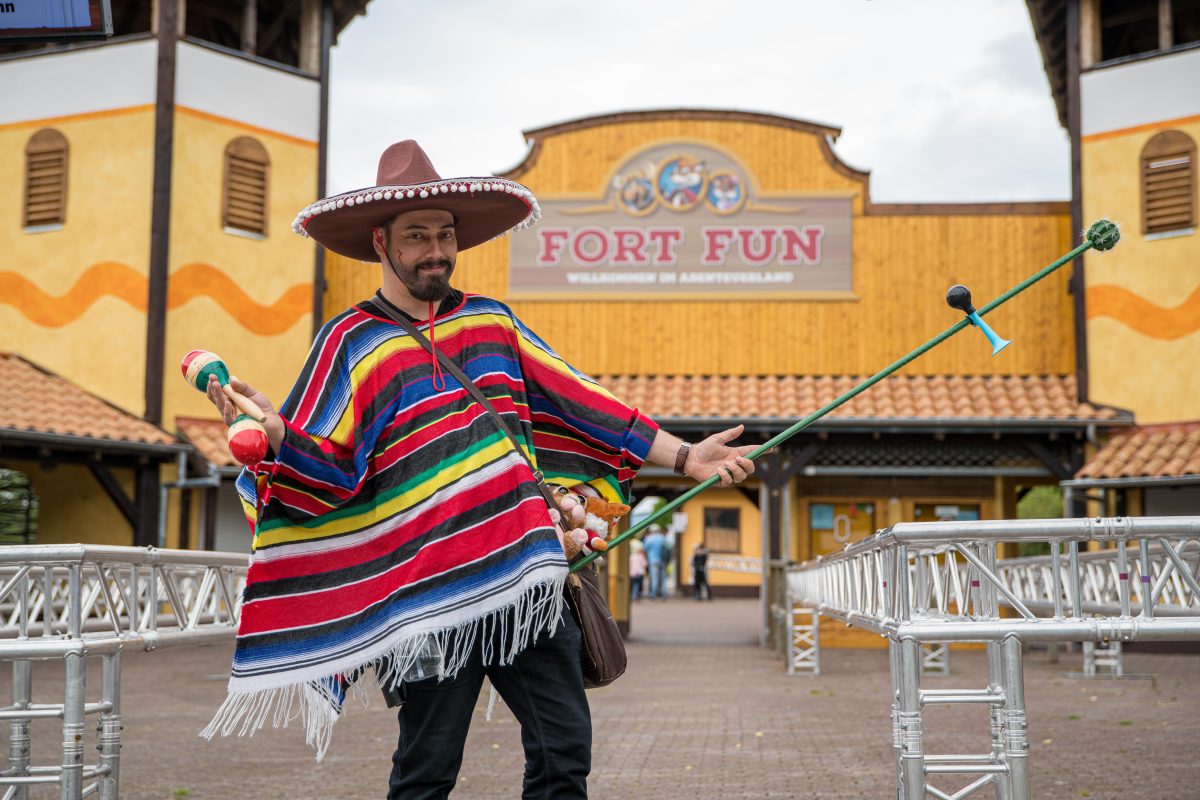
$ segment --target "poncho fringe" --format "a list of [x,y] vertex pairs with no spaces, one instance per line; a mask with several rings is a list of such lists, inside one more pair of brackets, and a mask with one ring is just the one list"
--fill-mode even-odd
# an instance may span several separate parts
[[316,761],[322,761],[327,751],[347,692],[351,692],[366,705],[368,696],[364,684],[366,668],[373,670],[375,687],[381,690],[394,688],[428,650],[443,654],[438,679],[452,679],[472,655],[478,638],[484,665],[507,665],[543,631],[553,636],[565,607],[564,578],[540,583],[526,590],[513,603],[455,627],[405,638],[374,658],[355,667],[320,680],[244,692],[230,692],[200,736],[210,741],[215,735],[247,737],[264,728],[269,719],[273,728],[286,728],[298,719],[305,732],[305,744],[316,749]]

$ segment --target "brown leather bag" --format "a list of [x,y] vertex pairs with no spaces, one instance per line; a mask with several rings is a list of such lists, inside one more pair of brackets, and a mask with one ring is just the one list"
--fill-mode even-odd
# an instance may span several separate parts
[[598,575],[592,563],[577,572],[569,574],[566,586],[567,597],[570,609],[582,633],[581,663],[585,688],[597,688],[610,684],[625,672],[627,665],[627,657],[623,639],[606,601],[599,588]]
[[[597,688],[610,684],[623,674],[627,665],[627,657],[623,639],[599,586],[598,576],[593,563],[578,571],[568,575],[565,591],[569,608],[581,631],[582,641],[580,656],[585,688]],[[558,511],[558,505],[539,471],[532,464],[503,419],[471,379],[450,359],[440,351],[435,351],[425,336],[410,322],[383,305],[379,304],[388,315],[431,354],[435,354],[444,369],[452,374],[485,410],[509,440],[515,451],[527,461],[539,488],[550,509]]]

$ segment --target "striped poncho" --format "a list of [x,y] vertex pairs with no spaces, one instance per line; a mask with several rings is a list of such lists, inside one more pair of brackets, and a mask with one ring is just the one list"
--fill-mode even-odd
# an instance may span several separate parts
[[[271,721],[276,727],[300,716],[309,742],[323,756],[345,692],[370,665],[383,685],[393,684],[418,659],[434,654],[444,675],[453,675],[470,655],[477,637],[486,645],[499,630],[502,646],[482,652],[486,663],[507,663],[541,630],[553,630],[562,612],[566,562],[543,500],[528,466],[483,408],[447,373],[435,374],[431,355],[381,312],[374,298],[327,322],[316,340],[298,382],[280,411],[288,428],[280,451],[238,481],[255,532],[227,700],[203,734],[251,733]],[[654,438],[657,426],[564,362],[500,302],[470,294],[434,318],[434,343],[478,384],[549,481],[567,484],[588,482],[611,500],[623,499]]]

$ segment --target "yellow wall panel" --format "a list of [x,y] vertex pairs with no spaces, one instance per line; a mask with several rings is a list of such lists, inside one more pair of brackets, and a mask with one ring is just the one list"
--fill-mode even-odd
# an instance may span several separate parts
[[[740,553],[711,553],[712,557],[724,556],[757,558],[761,557],[761,537],[754,534],[761,529],[761,512],[738,490],[714,488],[707,491],[704,496],[685,504],[681,510],[687,514],[687,526],[676,545],[682,555],[682,575],[676,576],[678,583],[691,585],[691,559],[693,551],[697,544],[704,539],[704,508],[734,508],[740,510]],[[759,586],[761,582],[760,574],[738,573],[715,569],[710,565],[708,572],[708,583],[713,586]]]
[[1148,140],[1161,130],[1181,130],[1200,145],[1200,121],[1141,128],[1125,133],[1084,140],[1082,149],[1083,211],[1085,219],[1105,215],[1122,225],[1122,241],[1112,252],[1086,255],[1088,353],[1091,400],[1133,410],[1140,424],[1200,418],[1200,310],[1200,235],[1194,230],[1174,237],[1148,238],[1142,233],[1141,153]]
[[[130,525],[85,466],[64,464],[48,470],[26,461],[6,462],[0,459],[0,466],[18,470],[28,475],[40,502],[36,544],[68,544],[80,542],[100,545],[133,546],[133,533]],[[135,481],[132,470],[113,468],[112,473],[127,495],[133,498]]]
[[[176,116],[169,293],[164,375],[164,422],[169,428],[177,415],[212,416],[214,412],[202,394],[188,387],[179,374],[179,362],[187,351],[198,348],[218,352],[236,374],[281,404],[300,370],[311,340],[311,295],[315,253],[313,243],[290,230],[296,212],[311,201],[316,184],[317,153],[315,145],[250,129],[237,123],[181,110]],[[265,147],[270,158],[267,235],[257,239],[224,231],[221,216],[225,148],[239,136],[252,136]]]
[[[142,414],[145,340],[145,277],[148,271],[152,172],[153,110],[149,108],[0,126],[0,265],[0,350],[14,351],[136,414]],[[65,221],[61,229],[26,233],[22,227],[25,147],[29,137],[42,127],[53,127],[68,140],[68,170]]]

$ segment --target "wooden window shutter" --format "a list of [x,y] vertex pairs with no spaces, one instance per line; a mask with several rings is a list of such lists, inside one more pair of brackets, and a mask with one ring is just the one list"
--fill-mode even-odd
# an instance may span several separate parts
[[1143,234],[1152,234],[1196,227],[1196,146],[1191,137],[1179,131],[1164,131],[1151,138],[1143,149],[1141,158]]
[[266,236],[267,232],[269,158],[266,150],[260,142],[248,137],[240,137],[230,142],[225,151],[223,203],[222,218],[224,227]]
[[51,225],[60,225],[65,222],[68,146],[66,138],[56,130],[47,128],[37,131],[30,139],[25,147],[26,165],[26,176],[24,192],[24,224],[26,228]]

